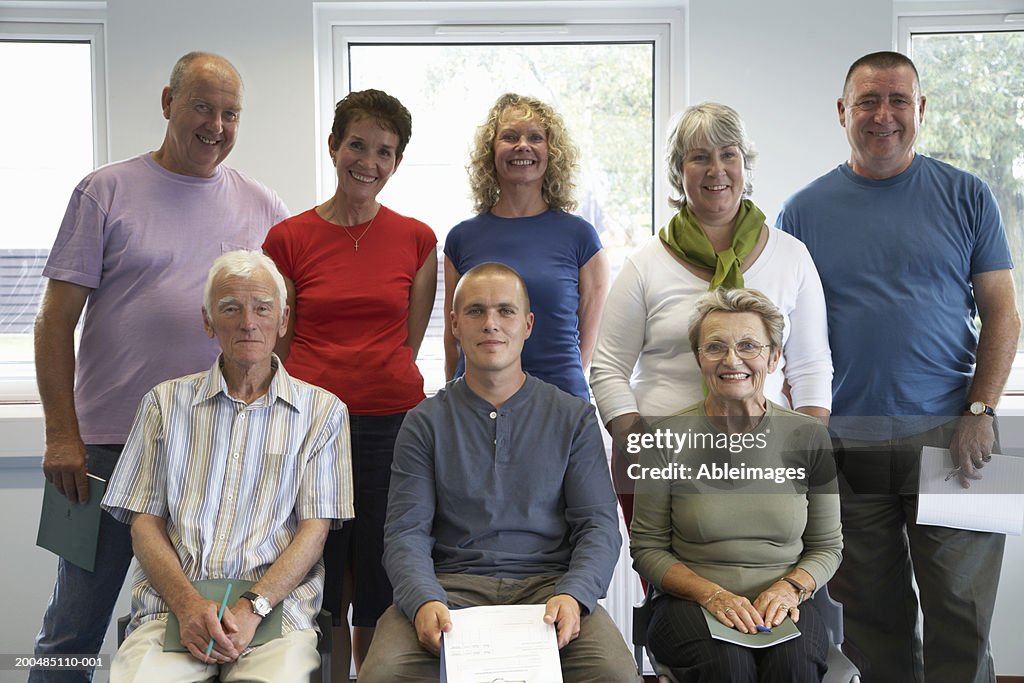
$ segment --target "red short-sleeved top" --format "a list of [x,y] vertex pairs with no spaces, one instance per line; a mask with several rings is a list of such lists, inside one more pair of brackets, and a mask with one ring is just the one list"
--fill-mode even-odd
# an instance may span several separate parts
[[[272,227],[262,248],[273,259],[284,276],[293,282],[296,294],[296,316],[294,334],[285,366],[292,376],[329,390],[345,402],[351,414],[382,415],[404,412],[424,399],[423,379],[413,359],[411,349],[404,344],[408,334],[409,300],[413,279],[438,241],[428,225],[382,206],[369,229],[360,239],[368,223],[344,228],[322,219],[313,208]],[[354,238],[360,238],[358,251],[354,247]]]

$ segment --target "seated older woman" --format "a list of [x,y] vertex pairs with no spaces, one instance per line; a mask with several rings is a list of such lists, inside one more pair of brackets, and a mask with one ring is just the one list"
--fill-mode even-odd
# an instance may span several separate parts
[[[700,298],[689,328],[689,340],[707,388],[707,398],[651,426],[661,443],[653,439],[630,474],[638,479],[630,549],[636,570],[652,584],[655,594],[647,641],[656,660],[668,666],[681,683],[693,681],[820,681],[825,672],[828,638],[810,596],[834,574],[840,562],[842,545],[839,505],[828,435],[820,421],[781,407],[763,398],[764,379],[778,367],[784,318],[764,293],[748,289],[718,289]],[[758,633],[758,627],[773,627],[790,617],[803,636],[759,650],[711,639],[702,607],[721,623],[742,633]],[[669,479],[643,476],[655,472]]]

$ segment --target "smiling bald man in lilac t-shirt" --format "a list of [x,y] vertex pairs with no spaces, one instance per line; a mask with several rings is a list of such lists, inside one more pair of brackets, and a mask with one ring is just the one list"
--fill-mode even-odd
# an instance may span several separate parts
[[[208,268],[223,251],[259,248],[269,228],[289,215],[282,201],[266,187],[221,163],[232,150],[239,122],[243,90],[240,75],[226,59],[207,53],[188,53],[176,63],[161,99],[167,130],[158,150],[96,169],[75,188],[43,274],[49,279],[35,327],[36,368],[45,422],[44,475],[72,502],[88,499],[87,472],[107,480],[114,468],[142,396],[159,382],[210,367],[217,355],[218,345],[203,333],[199,303]],[[36,656],[98,654],[132,555],[130,529],[103,512],[94,571],[88,572],[60,558],[56,583],[35,645]],[[89,681],[91,670],[30,672],[29,681]],[[74,348],[74,329],[85,310],[77,359]]]

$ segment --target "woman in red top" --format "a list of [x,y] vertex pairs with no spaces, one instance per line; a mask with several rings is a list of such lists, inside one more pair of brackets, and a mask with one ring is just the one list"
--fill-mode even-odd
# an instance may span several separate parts
[[[336,192],[328,201],[271,228],[263,247],[286,278],[291,316],[288,332],[276,349],[290,375],[334,392],[349,408],[356,518],[330,534],[324,552],[326,571],[324,608],[334,614],[335,681],[348,680],[350,646],[358,669],[369,647],[377,619],[392,602],[392,589],[381,563],[388,482],[395,438],[406,412],[424,399],[423,380],[415,361],[433,307],[437,272],[436,236],[425,223],[397,214],[375,200],[399,165],[411,135],[411,115],[398,100],[376,89],[351,93],[337,104],[328,148],[339,178]],[[346,617],[350,601],[353,609],[351,645]]]

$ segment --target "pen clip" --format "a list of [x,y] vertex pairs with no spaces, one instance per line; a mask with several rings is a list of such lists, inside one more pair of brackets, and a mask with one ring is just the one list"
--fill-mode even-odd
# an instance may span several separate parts
[[961,470],[961,466],[958,465],[948,472],[944,480],[948,482],[951,479],[958,474]]

